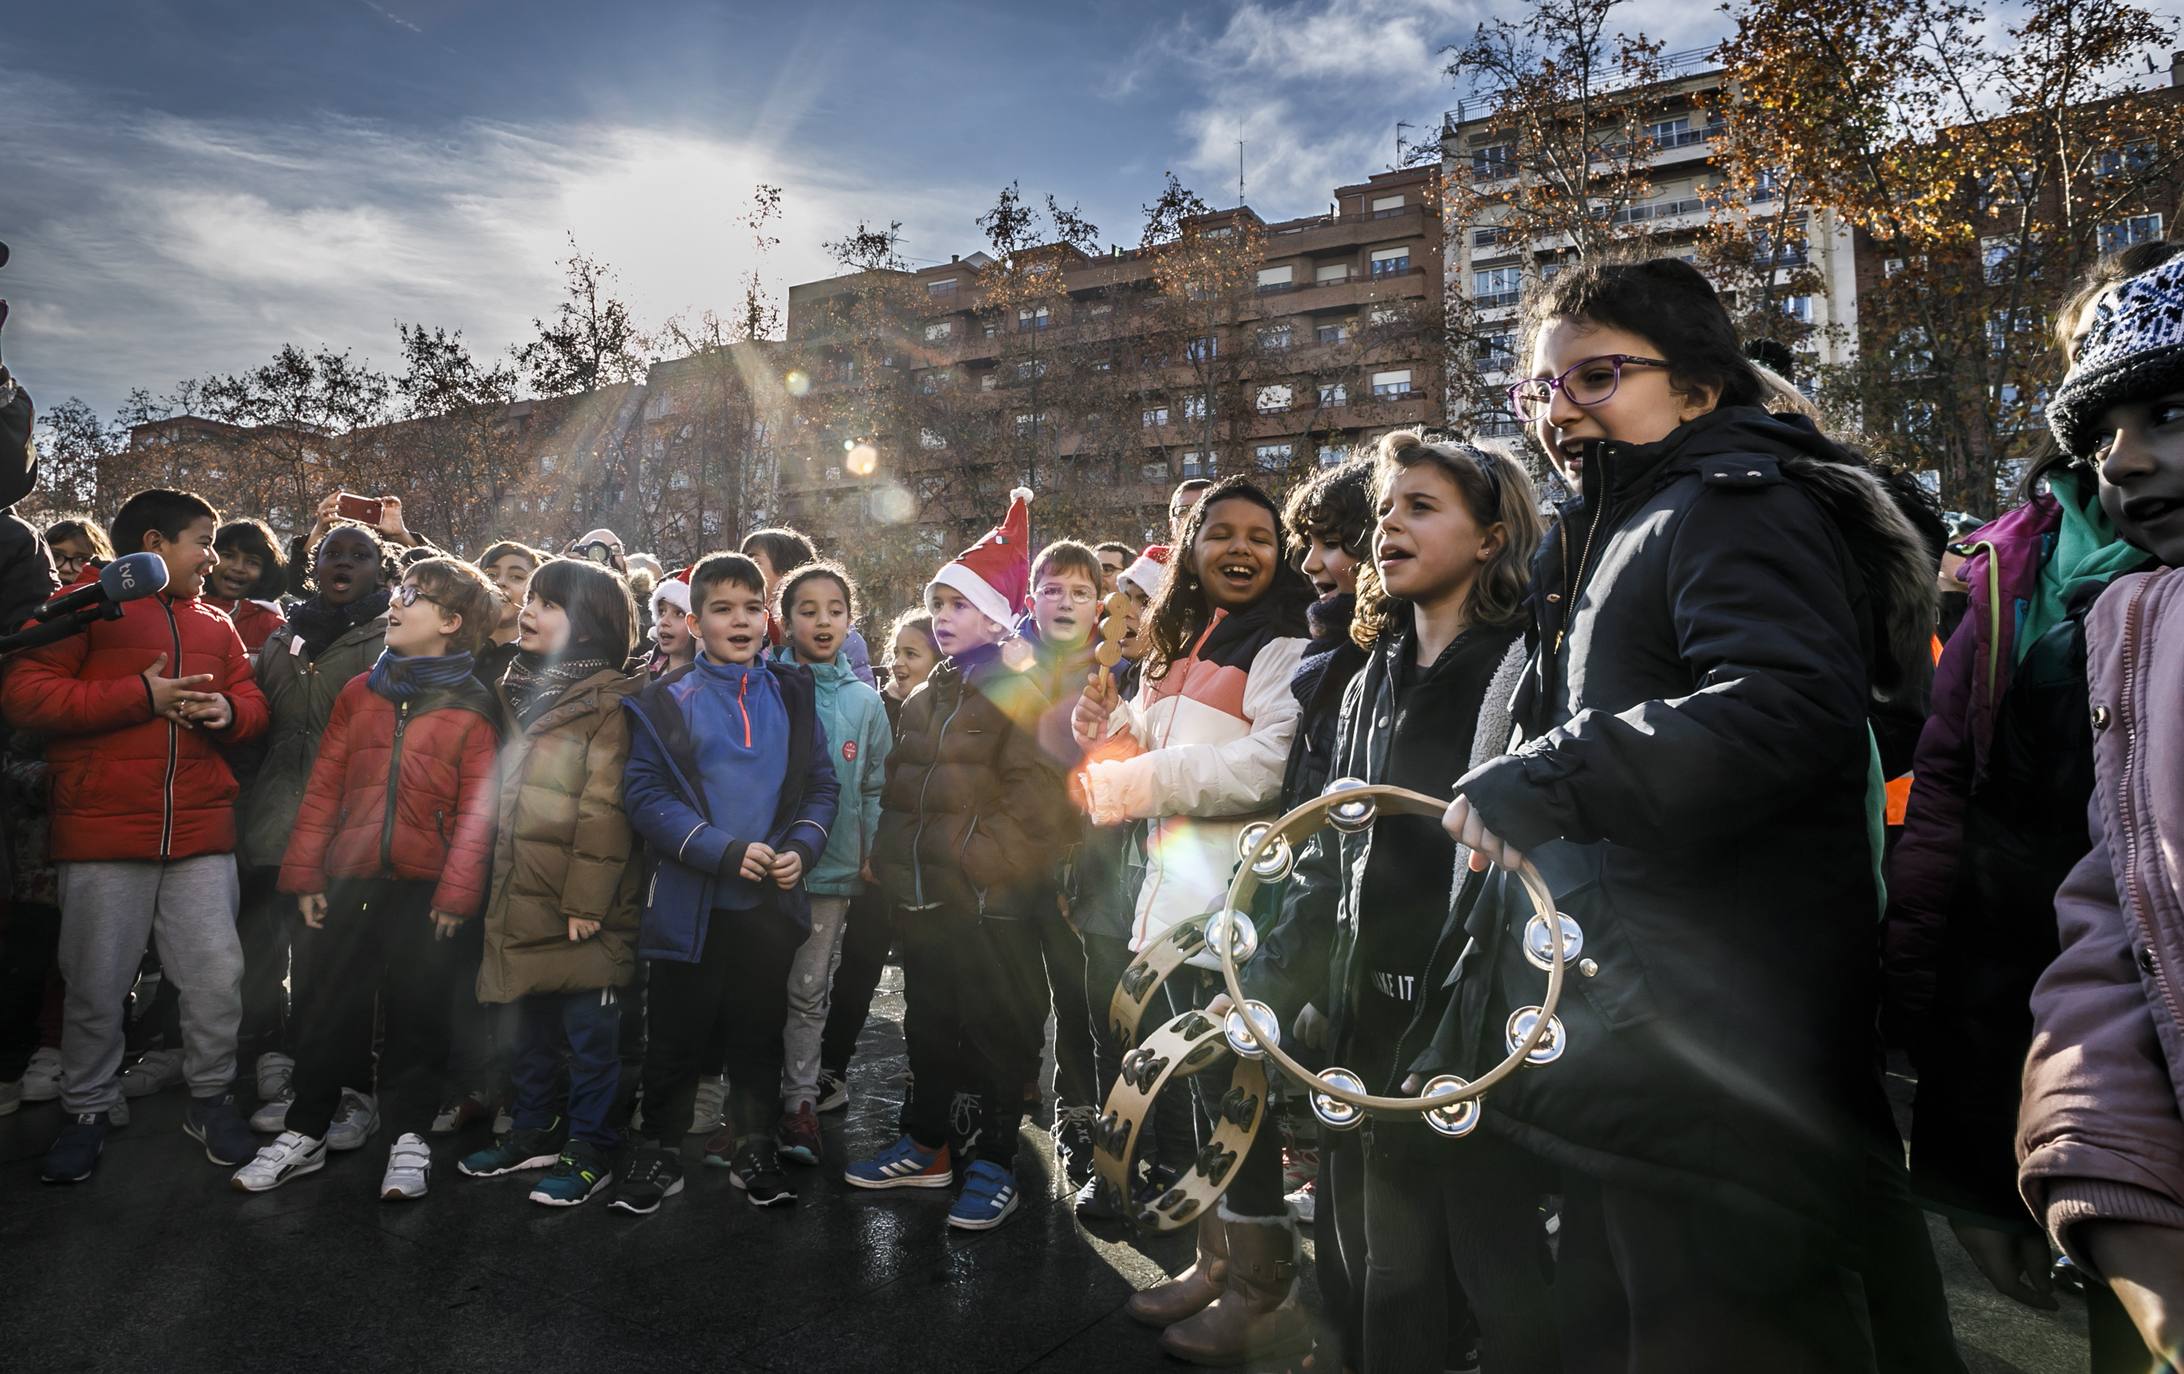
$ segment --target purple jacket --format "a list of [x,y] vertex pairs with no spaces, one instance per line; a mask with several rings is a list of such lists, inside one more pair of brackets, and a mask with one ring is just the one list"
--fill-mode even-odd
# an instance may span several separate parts
[[1915,751],[1913,781],[1905,823],[1890,860],[1887,876],[1889,910],[1884,938],[1884,1000],[1892,1019],[1898,1022],[1924,1014],[1932,1005],[1962,842],[1966,804],[1985,770],[1999,704],[2008,690],[2016,660],[2016,638],[2062,515],[2054,497],[2043,494],[1974,533],[1975,553],[1957,573],[1969,590],[1968,610],[1935,668],[1930,715]]
[[2184,569],[2123,576],[2103,594],[2089,621],[2089,674],[2097,781],[2090,818],[2096,844],[2056,896],[2063,951],[2039,980],[2032,998],[2036,1034],[2024,1073],[2018,1145],[2022,1197],[2075,1262],[2091,1270],[2072,1228],[2094,1220],[2136,1221],[2184,1229],[2184,962]]

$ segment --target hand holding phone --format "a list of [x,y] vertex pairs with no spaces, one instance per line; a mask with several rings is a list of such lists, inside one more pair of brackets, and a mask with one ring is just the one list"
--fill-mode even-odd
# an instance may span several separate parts
[[342,491],[337,497],[336,512],[340,518],[354,520],[376,529],[381,523],[383,516],[383,502],[378,499],[365,497]]

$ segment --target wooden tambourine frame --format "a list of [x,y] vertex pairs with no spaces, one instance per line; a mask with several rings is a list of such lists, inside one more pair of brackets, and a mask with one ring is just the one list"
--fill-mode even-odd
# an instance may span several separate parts
[[[1445,1136],[1467,1135],[1477,1124],[1482,1094],[1527,1064],[1548,1062],[1561,1048],[1555,1019],[1567,961],[1580,937],[1558,913],[1543,880],[1529,861],[1511,868],[1532,902],[1535,922],[1565,938],[1546,938],[1537,962],[1547,970],[1546,996],[1505,1059],[1473,1082],[1447,1075],[1432,1081],[1420,1097],[1373,1095],[1353,1086],[1355,1074],[1337,1082],[1304,1068],[1281,1047],[1279,1034],[1251,1020],[1236,968],[1255,951],[1256,939],[1230,927],[1225,915],[1245,912],[1262,883],[1285,879],[1302,840],[1330,820],[1347,832],[1368,828],[1379,813],[1441,816],[1446,802],[1408,789],[1339,779],[1323,794],[1248,836],[1223,912],[1201,915],[1170,928],[1126,970],[1110,1000],[1110,1027],[1123,1053],[1122,1070],[1094,1129],[1095,1167],[1135,1225],[1158,1231],[1171,1231],[1196,1221],[1227,1189],[1265,1118],[1268,1082],[1263,1059],[1237,1054],[1224,1022],[1241,1017],[1252,1047],[1313,1096],[1315,1113],[1331,1125],[1354,1125],[1366,1115],[1424,1115]],[[1141,1207],[1132,1194],[1130,1162],[1162,1091],[1231,1057],[1237,1062],[1227,1090],[1213,1108],[1215,1134],[1176,1181],[1156,1199]],[[1223,1018],[1202,1010],[1187,1011],[1165,1023],[1140,1045],[1137,1038],[1146,1011],[1168,978],[1208,945],[1211,925],[1232,1010]]]

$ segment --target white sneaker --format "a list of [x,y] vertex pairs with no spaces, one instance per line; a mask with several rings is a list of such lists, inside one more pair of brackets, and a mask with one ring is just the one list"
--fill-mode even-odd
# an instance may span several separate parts
[[689,1133],[693,1135],[709,1135],[725,1126],[725,1081],[721,1075],[701,1077],[697,1086],[692,1125]]
[[388,1201],[414,1200],[427,1194],[432,1161],[429,1147],[421,1136],[413,1132],[401,1134],[391,1149],[381,1186],[381,1198]]
[[293,1094],[261,1103],[249,1118],[250,1129],[263,1133],[278,1133],[284,1130],[287,1115],[293,1100]]
[[41,1047],[34,1052],[21,1080],[22,1102],[33,1103],[56,1100],[61,1092],[61,1064],[59,1050],[54,1047]]
[[358,1149],[377,1130],[380,1120],[375,1098],[345,1088],[325,1138],[326,1148],[338,1152]]
[[284,1132],[272,1143],[261,1148],[255,1157],[232,1176],[231,1183],[237,1190],[249,1192],[268,1191],[294,1178],[324,1168],[328,1151],[324,1141],[303,1136],[294,1132]]
[[179,1050],[152,1050],[146,1052],[119,1074],[120,1085],[125,1097],[142,1097],[180,1085],[183,1081],[183,1053]]
[[22,1084],[20,1080],[0,1081],[0,1117],[14,1114],[19,1110],[23,1097]]
[[249,1119],[249,1126],[255,1131],[275,1133],[284,1131],[287,1113],[295,1095],[293,1087],[293,1059],[287,1055],[268,1053],[260,1056],[256,1065],[256,1083],[260,1104]]

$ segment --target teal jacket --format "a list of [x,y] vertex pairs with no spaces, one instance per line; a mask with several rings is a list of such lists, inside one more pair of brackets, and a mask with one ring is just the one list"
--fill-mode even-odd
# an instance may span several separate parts
[[[824,852],[807,875],[805,889],[813,895],[850,897],[865,890],[860,874],[872,851],[879,821],[885,762],[892,740],[882,697],[838,657],[836,663],[807,665],[815,680],[817,715],[828,743],[828,755],[840,785],[837,817]],[[796,662],[786,645],[774,652],[778,662]]]

